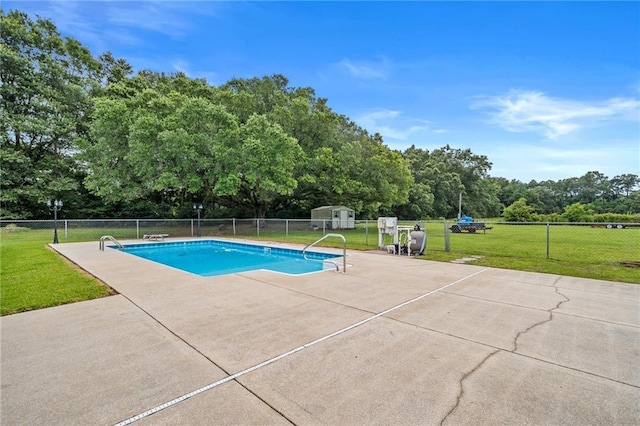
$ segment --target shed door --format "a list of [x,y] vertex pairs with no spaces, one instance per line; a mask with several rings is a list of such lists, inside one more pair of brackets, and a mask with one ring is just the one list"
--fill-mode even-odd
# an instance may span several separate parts
[[340,212],[340,228],[343,229],[349,228],[349,221],[348,219],[349,211],[345,210],[341,211]]

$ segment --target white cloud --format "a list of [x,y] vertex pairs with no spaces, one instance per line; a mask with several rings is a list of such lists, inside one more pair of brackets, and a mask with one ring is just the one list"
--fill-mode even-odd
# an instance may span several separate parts
[[58,29],[64,35],[70,35],[80,41],[85,45],[96,47],[99,52],[106,50],[107,43],[102,33],[102,28],[96,23],[94,19],[89,19],[86,12],[86,3],[79,1],[68,0],[68,1],[55,0],[50,2],[34,3],[39,7],[33,11],[33,15],[38,15],[44,18],[51,19]]
[[389,64],[387,60],[383,58],[381,61],[375,62],[355,62],[348,59],[344,59],[337,64],[338,67],[348,72],[352,77],[363,79],[386,79],[389,74]]
[[387,109],[376,109],[360,114],[355,117],[355,122],[360,126],[364,128],[371,133],[380,133],[385,139],[389,138],[403,141],[418,133],[429,130],[429,121],[404,116],[402,111]]
[[394,118],[399,116],[403,113],[397,110],[381,109],[370,111],[361,116],[362,120],[366,121],[369,124],[374,123],[378,120],[382,120]]
[[541,92],[512,90],[507,95],[492,97],[484,97],[472,104],[472,108],[489,110],[495,123],[511,132],[539,132],[551,139],[555,139],[578,130],[616,120],[640,120],[640,100],[632,98],[615,98],[598,102],[588,102],[557,98],[552,98]]
[[68,35],[79,40],[96,52],[113,50],[113,43],[137,46],[144,44],[143,39],[135,33],[144,30],[176,38],[187,35],[191,29],[190,19],[195,15],[215,15],[226,6],[221,2],[185,2],[140,0],[135,2],[115,1],[51,0],[53,1],[34,2],[30,9],[32,13],[51,19],[63,35]]
[[189,11],[180,6],[180,2],[137,1],[139,2],[115,2],[110,4],[106,12],[106,19],[111,24],[120,27],[142,29],[155,32],[177,38],[183,36],[188,33],[190,26],[185,16]]
[[550,146],[542,144],[523,144],[516,141],[494,144],[483,153],[489,157],[493,164],[491,175],[528,182],[533,179],[538,181],[547,180],[557,180],[584,175],[588,171],[597,170],[610,177],[624,173],[634,173],[638,168],[638,149],[631,146],[624,147],[626,142],[613,140],[612,145],[621,145],[620,149],[613,149],[609,146],[603,146],[596,143],[585,147],[561,147],[557,145]]
[[172,67],[175,71],[182,72],[191,78],[202,78],[206,79],[209,84],[215,84],[219,78],[218,74],[213,72],[207,71],[195,71],[191,69],[191,65],[189,62],[182,59],[177,59],[172,62]]

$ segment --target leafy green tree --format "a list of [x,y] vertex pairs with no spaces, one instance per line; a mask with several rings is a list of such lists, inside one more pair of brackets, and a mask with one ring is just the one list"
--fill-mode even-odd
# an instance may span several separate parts
[[108,51],[102,54],[98,58],[98,60],[101,65],[103,79],[102,86],[106,87],[111,84],[116,84],[121,81],[122,81],[133,73],[133,68],[125,59],[119,58],[115,58],[112,53]]
[[503,206],[509,206],[514,202],[521,198],[526,198],[528,191],[528,189],[525,184],[517,180],[509,180],[502,178],[490,177],[489,179],[495,183],[499,189],[497,195],[500,202]]
[[633,191],[638,189],[640,186],[640,177],[635,174],[622,174],[615,177],[611,179],[611,184],[612,190],[616,196],[629,197]]
[[527,204],[526,198],[521,198],[505,208],[502,215],[505,221],[510,222],[529,222],[537,220],[537,216],[535,212],[535,208],[532,206]]
[[291,195],[298,184],[294,174],[296,161],[304,155],[295,138],[286,134],[279,125],[272,123],[263,115],[254,114],[237,130],[237,137],[225,138],[224,142],[220,147],[221,152],[219,158],[220,170],[215,189],[217,194],[230,196],[237,202],[246,203],[253,208],[254,217],[263,219],[277,195]]
[[51,21],[39,17],[34,21],[20,11],[0,12],[0,108],[2,112],[0,119],[0,157],[2,161],[2,187],[0,193],[0,217],[31,218],[50,214],[44,206],[45,199],[56,197],[64,198],[77,193],[81,186],[82,173],[78,173],[80,168],[72,154],[77,151],[76,139],[87,136],[91,106],[90,96],[99,86],[101,67],[88,50],[74,39],[61,36]]
[[292,194],[276,195],[271,205],[270,211],[281,209],[289,211],[295,210],[308,217],[311,208],[326,204],[345,204],[355,209],[358,215],[375,215],[379,209],[390,208],[396,204],[406,202],[412,175],[402,157],[385,146],[379,136],[369,134],[346,117],[334,113],[326,104],[326,99],[316,97],[312,88],[291,88],[284,76],[277,74],[269,77],[246,79],[234,79],[222,86],[217,98],[237,117],[240,123],[244,123],[254,114],[263,115],[271,122],[279,125],[285,133],[296,139],[304,154],[297,159],[294,175],[298,185]]
[[624,207],[627,208],[623,211],[630,214],[640,214],[640,191],[635,191],[630,193],[630,196],[626,197]]
[[429,185],[422,183],[414,183],[409,190],[408,202],[395,207],[393,214],[401,218],[413,219],[417,219],[433,217],[434,213],[433,208],[434,200],[434,196]]
[[464,150],[452,148],[448,145],[430,152],[412,146],[404,152],[404,156],[409,162],[414,177],[415,185],[419,184],[430,188],[432,195],[432,199],[424,199],[423,202],[432,204],[430,208],[424,208],[424,212],[429,210],[434,217],[447,217],[456,216],[458,211],[459,195],[463,193],[463,208],[464,212],[471,215],[490,216],[498,215],[501,206],[498,196],[499,187],[487,180],[491,164],[485,156],[473,154],[469,149]]
[[235,138],[238,127],[236,119],[221,106],[214,104],[207,99],[188,96],[175,92],[165,95],[156,90],[147,88],[127,98],[101,98],[96,101],[91,139],[86,144],[84,156],[89,165],[90,172],[85,182],[88,188],[111,204],[116,204],[124,201],[129,203],[155,197],[174,207],[190,203],[192,198],[214,198],[214,188],[220,176],[220,152],[230,138]]
[[501,206],[498,196],[499,187],[495,183],[495,182],[487,178],[484,178],[475,183],[475,188],[476,191],[474,201],[476,202],[470,206],[475,214],[480,217],[495,217],[500,214]]

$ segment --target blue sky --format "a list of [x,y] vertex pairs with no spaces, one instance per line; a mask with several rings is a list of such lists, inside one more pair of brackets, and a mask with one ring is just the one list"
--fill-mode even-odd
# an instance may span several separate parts
[[331,109],[347,116],[372,133],[380,132],[389,148],[403,150],[412,145],[431,150],[447,144],[487,156],[493,164],[491,175],[527,182],[577,177],[595,169],[610,177],[625,173],[640,174],[640,2],[295,2],[45,1],[3,0],[3,10],[17,9],[51,19],[63,34],[78,39],[96,55],[108,50],[140,69],[169,72],[182,71],[192,77],[204,78],[216,86],[236,77],[248,78],[279,73],[285,75],[293,86],[315,88],[317,96],[327,98]]

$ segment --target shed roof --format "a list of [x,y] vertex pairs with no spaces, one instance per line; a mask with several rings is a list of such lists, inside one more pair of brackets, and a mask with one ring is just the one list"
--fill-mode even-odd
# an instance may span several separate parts
[[334,205],[332,206],[322,206],[312,209],[312,211],[316,211],[331,210],[331,211],[336,210],[354,210],[345,206],[339,205]]

